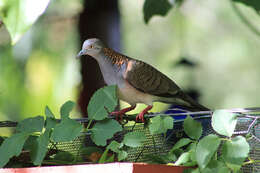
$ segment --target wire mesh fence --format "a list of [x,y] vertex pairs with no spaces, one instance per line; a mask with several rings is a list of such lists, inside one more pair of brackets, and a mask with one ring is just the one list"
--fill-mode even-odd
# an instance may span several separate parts
[[[128,156],[126,161],[137,162],[149,162],[149,156],[153,154],[162,155],[166,154],[178,140],[186,136],[183,129],[183,122],[186,115],[191,115],[196,120],[202,123],[203,128],[203,132],[202,136],[205,136],[209,134],[216,134],[211,125],[211,119],[212,111],[204,111],[202,112],[197,112],[167,113],[155,113],[147,115],[146,114],[146,118],[149,118],[160,115],[161,116],[171,116],[175,119],[174,124],[174,128],[170,130],[164,136],[163,134],[153,135],[150,134],[148,128],[145,128],[145,125],[141,123],[130,125],[126,124],[123,131],[115,134],[112,140],[122,141],[125,133],[132,131],[140,131],[145,132],[146,138],[143,147],[131,148],[128,151]],[[235,131],[233,135],[242,135],[247,137],[250,147],[250,151],[249,158],[256,160],[260,160],[260,108],[250,108],[245,109],[234,109],[226,110],[234,113],[238,115],[238,119]],[[66,151],[84,158],[84,153],[79,152],[80,147],[85,146],[93,146],[89,133],[82,133],[82,135],[71,142],[51,143],[49,147],[50,149],[54,148],[62,151]],[[260,163],[255,163],[253,164],[248,164],[242,167],[242,171],[246,173],[260,172]],[[18,124],[15,122],[8,121],[0,122],[0,127],[14,127]],[[85,125],[89,122],[87,118],[82,118],[80,119],[75,119],[79,122]],[[177,111],[175,109],[171,111]]]

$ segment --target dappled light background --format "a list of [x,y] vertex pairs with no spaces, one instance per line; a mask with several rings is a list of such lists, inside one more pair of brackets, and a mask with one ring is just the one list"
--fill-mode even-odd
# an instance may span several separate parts
[[[221,0],[216,1],[202,0],[186,1],[179,9],[173,8],[166,17],[153,17],[147,26],[144,22],[142,10],[143,0],[119,0],[121,19],[121,52],[127,55],[147,62],[166,74],[184,89],[197,89],[200,94],[199,101],[210,108],[258,107],[260,102],[260,68],[260,38],[248,29],[235,13],[229,1]],[[80,48],[78,33],[78,16],[82,9],[82,1],[78,0],[70,1],[60,0],[51,2],[43,15],[12,49],[10,45],[10,38],[4,26],[0,28],[0,121],[7,120],[20,120],[24,118],[39,115],[43,115],[45,106],[48,104],[58,118],[59,107],[68,99],[76,102],[81,80],[79,64],[75,57]],[[251,9],[241,5],[238,6],[254,24],[260,29],[260,17]],[[196,65],[191,68],[186,66],[176,65],[183,57]],[[81,115],[75,109],[72,115],[77,118]],[[164,107],[160,105],[153,110],[160,111]]]

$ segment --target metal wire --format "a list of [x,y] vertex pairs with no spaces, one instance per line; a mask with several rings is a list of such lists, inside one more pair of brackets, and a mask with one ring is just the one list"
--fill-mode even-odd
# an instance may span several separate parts
[[[180,119],[176,119],[174,122],[174,128],[167,132],[166,139],[162,134],[156,135],[151,135],[148,130],[143,123],[136,123],[130,126],[125,126],[123,131],[114,135],[113,139],[107,141],[117,140],[118,142],[122,141],[125,133],[132,131],[141,131],[145,133],[147,139],[144,143],[144,147],[130,148],[127,152],[129,153],[127,161],[132,161],[145,162],[149,161],[149,155],[161,155],[166,154],[177,141],[185,136],[182,125],[183,125],[184,118]],[[260,107],[258,108],[245,108],[223,109],[226,111],[231,112],[237,114],[238,118],[237,125],[235,130],[234,135],[241,135],[246,136],[250,145],[250,158],[256,160],[260,160]],[[168,113],[160,112],[152,113],[145,115],[145,118],[151,118],[157,116],[171,116],[175,118],[183,116],[192,115],[194,119],[201,122],[203,127],[203,136],[210,134],[215,133],[211,125],[211,118],[213,111],[190,112],[180,109],[168,109],[167,111],[183,111],[183,113]],[[69,151],[70,153],[79,155],[80,157],[84,157],[83,154],[78,152],[82,146],[92,146],[94,145],[91,141],[89,132],[87,133],[82,132],[82,135],[73,141],[71,142],[66,142],[51,144],[49,148],[53,148],[64,151]],[[260,163],[256,163],[243,166],[242,170],[246,173],[256,172],[260,172]],[[18,122],[9,121],[0,121],[0,127],[16,127]],[[89,118],[78,118],[73,120],[75,120],[85,125],[89,122]],[[129,121],[135,121],[135,115],[130,115],[123,117]],[[113,116],[109,116],[109,118],[116,118]]]

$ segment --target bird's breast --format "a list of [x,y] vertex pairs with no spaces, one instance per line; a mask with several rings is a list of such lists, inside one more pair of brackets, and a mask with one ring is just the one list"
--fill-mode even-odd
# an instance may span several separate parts
[[147,105],[152,105],[153,101],[156,100],[156,97],[146,93],[139,91],[132,86],[126,81],[124,81],[123,85],[119,86],[118,87],[118,97],[119,99],[124,101],[130,104],[130,105],[134,105],[138,103],[143,103]]

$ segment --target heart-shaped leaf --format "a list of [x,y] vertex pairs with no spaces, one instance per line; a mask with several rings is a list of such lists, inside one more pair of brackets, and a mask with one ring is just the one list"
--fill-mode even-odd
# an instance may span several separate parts
[[194,139],[199,139],[201,137],[202,133],[202,127],[201,123],[195,120],[190,116],[187,116],[186,119],[185,119],[183,124],[185,133],[191,138]]
[[69,118],[69,115],[73,108],[75,104],[75,103],[71,101],[68,101],[66,102],[62,105],[60,109],[61,119],[65,119]]
[[49,129],[47,129],[42,135],[37,138],[35,143],[34,144],[32,148],[33,148],[30,153],[30,155],[34,165],[41,165],[42,162],[48,150],[48,146],[50,139],[50,134],[51,130]]
[[231,137],[235,129],[237,121],[237,115],[233,113],[223,110],[217,110],[216,112],[215,110],[212,116],[212,126],[215,131],[220,134],[223,135],[230,137]]
[[74,120],[68,118],[63,120],[58,124],[54,127],[51,138],[52,138],[53,141],[58,142],[65,142],[74,140],[75,138],[79,136],[81,131],[82,131],[83,127],[81,124]]
[[43,12],[44,12],[48,5],[50,0],[1,0],[0,3],[0,17],[8,30],[11,36],[12,42],[12,44],[15,44],[21,37],[31,26]]
[[207,136],[206,136],[200,140],[198,144],[197,143],[196,154],[196,159],[200,168],[203,169],[207,166],[213,156],[217,150],[219,146],[221,141],[219,137],[215,135],[211,134]]
[[18,156],[21,152],[25,142],[29,135],[25,132],[20,132],[22,133],[17,133],[8,138],[4,140],[0,147],[0,166],[1,168],[6,164],[8,163],[9,159],[13,157],[14,156]]
[[128,133],[124,136],[123,143],[128,146],[133,147],[138,147],[142,146],[142,142],[146,140],[146,136],[145,136],[144,132],[130,132]]
[[116,121],[112,119],[107,119],[100,121],[95,124],[91,130],[91,138],[96,145],[98,145],[105,146],[107,142],[106,143],[107,139],[108,139],[112,138],[115,133],[119,131],[122,131],[122,128],[120,124]]
[[149,130],[151,134],[155,134],[166,133],[168,129],[172,129],[174,122],[173,124],[174,119],[172,117],[168,116],[156,116],[152,118],[151,117],[149,124]]
[[[242,136],[236,136],[236,137],[231,139],[231,141],[225,141],[225,142],[222,147],[222,154],[225,161],[227,163],[233,167],[235,170],[239,170],[241,166],[244,161],[248,156],[249,150],[250,148],[248,143],[244,137]],[[232,166],[233,164],[235,166]]]
[[118,104],[118,100],[116,94],[116,87],[114,84],[113,86],[109,86],[102,88],[95,92],[90,101],[87,109],[89,118],[91,119],[98,120],[102,120],[106,118],[108,116],[109,112],[111,112],[115,109]]
[[43,128],[44,124],[44,118],[41,116],[35,116],[37,117],[29,118],[25,119],[18,123],[17,128],[16,126],[16,131],[21,132],[25,132],[29,133],[36,132],[41,132]]

